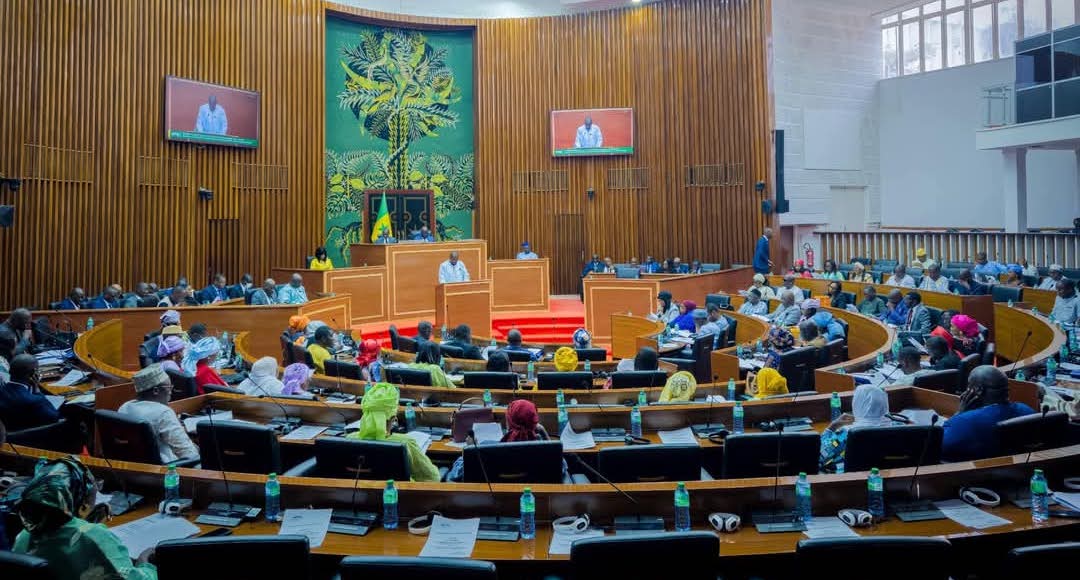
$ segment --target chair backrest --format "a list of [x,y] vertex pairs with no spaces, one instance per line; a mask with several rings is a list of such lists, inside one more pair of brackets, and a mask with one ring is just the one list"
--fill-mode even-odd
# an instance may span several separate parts
[[949,370],[935,371],[920,375],[914,376],[913,386],[928,389],[939,391],[950,392],[955,389],[959,379],[960,371],[956,369],[947,369]]
[[958,381],[956,387],[955,393],[962,393],[967,389],[968,379],[971,371],[981,363],[982,354],[974,353],[966,356],[961,359],[961,363],[959,369]]
[[384,367],[383,370],[387,382],[398,385],[403,384],[419,386],[432,386],[431,372],[429,370],[393,367]]
[[868,267],[872,264],[872,260],[867,257],[853,257],[849,260],[849,264],[853,264],[856,262],[862,263],[864,267]]
[[532,360],[532,352],[527,351],[504,349],[501,351],[506,354],[511,362],[527,362]]
[[937,464],[940,460],[943,429],[940,425],[929,426],[919,425],[898,425],[900,426],[862,427],[849,430],[845,456],[845,472],[866,471],[874,467],[885,469]]
[[236,421],[222,420],[214,420],[212,426],[210,421],[198,421],[196,428],[201,449],[202,465],[204,469],[257,474],[280,473],[282,468],[277,432],[268,426]]
[[789,392],[814,391],[814,372],[817,361],[817,348],[810,346],[806,346],[782,353],[776,370],[787,379]]
[[165,369],[172,385],[172,392],[169,400],[174,401],[196,396],[198,394],[196,382],[194,377],[183,372],[178,372],[171,369]]
[[390,325],[388,329],[388,333],[390,338],[391,344],[391,348],[394,350],[399,350],[399,342],[400,334],[397,329],[396,325]]
[[857,297],[854,292],[842,291],[841,293],[846,299],[848,304],[855,306],[858,306]]
[[398,346],[397,350],[407,353],[417,353],[417,340],[413,338],[399,335],[398,338]]
[[710,304],[715,304],[721,308],[726,308],[730,307],[730,296],[726,294],[708,294],[707,293],[705,303],[706,308]]
[[929,314],[932,327],[936,327],[940,325],[942,316],[943,310],[935,307],[929,306],[925,307]]
[[856,538],[823,538],[799,540],[796,550],[796,565],[803,570],[825,570],[839,562],[854,569],[873,570],[875,579],[885,578],[889,580],[916,578],[923,580],[949,580],[952,548],[948,540],[936,537],[865,536]]
[[323,362],[329,376],[332,362],[334,363],[335,370],[338,374],[333,376],[339,376],[342,378],[357,380],[363,380],[362,369],[359,364],[352,362],[329,359]]
[[309,543],[306,536],[292,535],[240,535],[225,537],[204,537],[162,541],[155,550],[155,562],[158,580],[187,580],[208,576],[220,578],[309,578]]
[[797,432],[795,433],[759,433],[731,435],[725,440],[723,459],[723,478],[771,477],[775,475],[779,463],[779,475],[784,476],[796,475],[801,472],[817,473],[820,450],[820,436],[816,433]]
[[894,259],[879,259],[874,261],[873,267],[878,270],[885,270],[890,271],[894,269],[898,264],[898,260]]
[[228,386],[207,384],[203,386],[203,391],[208,394],[213,393],[222,393],[238,395],[245,395],[244,391]]
[[1058,411],[1051,411],[1044,416],[1040,414],[1034,414],[1018,417],[997,423],[995,430],[995,435],[998,440],[1000,455],[1012,455],[1060,447],[1066,443],[1068,424],[1068,414]]
[[407,448],[404,444],[390,441],[374,441],[350,439],[334,437],[323,437],[315,440],[316,474],[321,477],[352,479],[410,481],[410,472]]
[[946,261],[944,264],[944,268],[953,269],[957,270],[970,269],[974,268],[974,264],[972,262],[954,261]]
[[711,368],[711,354],[714,341],[714,335],[710,334],[695,336],[690,347],[691,351],[691,357],[694,362],[691,372],[693,373],[697,382],[704,383],[712,381]]
[[292,359],[296,362],[302,362],[311,369],[315,369],[316,368],[312,357],[309,351],[304,347],[291,342],[290,347],[292,351]]
[[339,579],[344,580],[429,580],[436,578],[443,580],[497,580],[496,568],[493,563],[479,560],[394,556],[350,556],[341,560]]
[[488,372],[468,372],[464,373],[464,388],[484,388],[507,389],[513,390],[517,388],[519,381],[518,375],[513,372]]
[[828,342],[825,349],[826,365],[835,365],[846,361],[848,357],[847,344],[847,340],[842,338],[833,340]]
[[602,348],[575,348],[579,360],[582,361],[588,360],[593,362],[600,361],[605,361],[607,357],[606,349]]
[[996,344],[993,342],[986,342],[982,353],[981,362],[982,365],[994,365],[996,354]]
[[1031,546],[1012,549],[1008,554],[1005,577],[1015,578],[1024,577],[1040,577],[1049,578],[1060,575],[1062,570],[1073,568],[1080,559],[1080,542],[1066,542],[1055,544]]
[[131,416],[108,410],[95,410],[95,422],[100,444],[99,454],[107,458],[149,464],[162,464],[156,434],[148,421],[136,419]]
[[1002,303],[1010,301],[1018,302],[1021,301],[1022,289],[1017,287],[1006,286],[1002,284],[994,284],[991,289],[992,301],[996,303]]
[[700,479],[703,458],[701,447],[697,445],[637,445],[631,446],[601,448],[597,455],[598,471],[613,482],[695,481]]
[[1022,283],[1027,287],[1035,287],[1039,285],[1040,280],[1039,276],[1030,276],[1024,275],[1026,276],[1022,276]]
[[529,441],[491,444],[471,445],[464,448],[464,481],[470,483],[483,483],[487,480],[493,483],[548,483],[557,484],[562,482],[563,449],[560,441]]
[[7,442],[13,444],[65,453],[80,453],[86,438],[80,431],[78,422],[63,418],[54,423],[7,433]]
[[145,368],[151,364],[153,360],[148,350],[148,344],[144,342],[138,346],[138,357],[140,368],[141,369]]
[[719,550],[719,538],[712,532],[698,531],[694,532],[621,535],[582,539],[572,543],[570,559],[573,579],[578,580],[605,578],[678,578],[682,580],[713,580],[717,578]]
[[639,388],[663,386],[666,382],[667,378],[667,374],[663,371],[622,371],[611,374],[612,388]]
[[569,372],[542,372],[537,374],[537,384],[539,390],[576,389],[581,389],[586,390],[591,389],[593,376],[591,372],[577,371]]
[[48,561],[35,556],[7,551],[0,551],[0,577],[21,580],[54,580],[54,576],[49,568]]
[[728,327],[726,333],[727,342],[726,347],[731,347],[735,346],[737,341],[736,335],[738,321],[734,318],[726,315],[724,315],[728,323]]
[[465,350],[461,347],[445,344],[440,344],[439,347],[441,355],[445,357],[460,359],[465,359]]
[[283,365],[286,366],[296,363],[292,347],[292,342],[286,333],[282,333],[278,338],[282,348],[282,357]]
[[637,279],[641,277],[641,273],[638,267],[624,267],[620,266],[616,268],[616,273],[615,271],[616,278],[623,279]]
[[324,372],[325,376],[332,377],[336,377],[340,376],[340,371],[339,362],[343,362],[331,358],[324,361]]

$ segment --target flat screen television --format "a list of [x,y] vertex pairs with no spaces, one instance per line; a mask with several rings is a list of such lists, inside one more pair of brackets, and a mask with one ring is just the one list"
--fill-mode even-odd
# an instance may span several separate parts
[[165,134],[166,140],[248,148],[258,148],[260,136],[260,96],[258,92],[169,76],[165,83]]
[[619,155],[630,155],[634,153],[634,131],[633,108],[607,108],[603,109],[558,110],[551,111],[551,133],[552,155],[556,157]]

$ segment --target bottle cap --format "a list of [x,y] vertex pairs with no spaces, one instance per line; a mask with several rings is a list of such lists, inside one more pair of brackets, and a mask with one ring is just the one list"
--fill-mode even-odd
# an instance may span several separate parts
[[269,478],[273,479],[277,477],[277,475],[275,472],[271,472],[268,476]]
[[875,467],[871,469],[871,473],[873,474],[877,474],[879,473],[879,469]]
[[388,486],[392,486],[394,484],[394,480],[392,479],[388,479],[386,483],[387,483]]
[[1037,475],[1042,475],[1044,470],[1036,468],[1034,471],[1034,474]]
[[531,487],[525,487],[523,491],[525,492],[523,493],[531,493]]
[[805,478],[807,476],[806,472],[799,472],[798,476],[801,478]]

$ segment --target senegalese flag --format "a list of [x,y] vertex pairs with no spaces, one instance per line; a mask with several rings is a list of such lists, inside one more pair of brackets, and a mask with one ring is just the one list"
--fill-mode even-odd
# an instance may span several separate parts
[[371,233],[371,243],[376,242],[381,233],[383,228],[387,228],[389,237],[393,236],[385,191],[382,195],[380,207],[376,220],[374,222]]

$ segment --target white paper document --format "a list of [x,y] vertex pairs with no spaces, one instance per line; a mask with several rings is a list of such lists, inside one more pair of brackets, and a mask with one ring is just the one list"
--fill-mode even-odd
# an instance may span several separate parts
[[837,517],[831,516],[824,517],[814,517],[809,520],[804,522],[807,528],[803,533],[810,538],[849,537],[860,537],[857,533]]
[[497,423],[493,422],[487,423],[473,423],[473,431],[475,435],[475,439],[477,443],[490,442],[497,442],[501,441],[503,434],[501,426]]
[[908,341],[909,345],[917,349],[922,354],[928,354],[928,352],[923,344],[918,341],[913,337],[908,336]]
[[68,402],[75,404],[91,404],[95,402],[96,398],[94,394],[90,392],[90,394],[81,395],[74,397],[70,398]]
[[452,519],[436,515],[433,520],[427,541],[418,556],[423,557],[469,558],[473,552],[479,529],[479,518],[461,519]]
[[587,529],[581,533],[554,532],[552,536],[548,551],[548,555],[569,555],[572,543],[579,540],[596,537],[600,537],[604,535],[603,530],[595,529]]
[[45,397],[54,408],[54,409],[58,409],[66,401],[66,397],[55,395],[45,395]]
[[935,506],[948,518],[964,526],[975,529],[985,529],[1010,524],[1012,522],[966,503],[960,499],[933,502]]
[[[919,409],[912,408],[908,409],[905,409],[899,413],[911,420],[914,425],[930,425],[932,418],[936,415],[940,417],[937,412],[931,409]],[[939,417],[939,423],[942,421]]]
[[81,371],[77,369],[72,369],[67,373],[58,381],[52,384],[59,386],[74,386],[82,382],[89,377],[91,373]]
[[327,428],[326,426],[312,425],[303,425],[293,430],[281,438],[284,440],[307,440],[314,439],[323,433]]
[[128,550],[130,557],[136,558],[149,548],[156,547],[159,542],[168,540],[186,538],[199,533],[199,528],[184,518],[159,514],[155,514],[117,526],[109,528],[112,533],[118,537]]
[[1072,510],[1080,511],[1080,493],[1072,493],[1057,491],[1053,492],[1053,498],[1060,504]]
[[301,535],[307,537],[311,547],[319,547],[323,542],[328,530],[332,513],[332,509],[286,509],[278,535]]
[[562,433],[560,433],[559,438],[564,450],[576,450],[587,449],[597,447],[591,429],[581,433],[575,433],[568,422]]
[[688,444],[697,445],[699,444],[690,427],[685,427],[680,429],[668,431],[659,431],[659,438],[663,444],[674,445],[684,445]]
[[[186,431],[190,433],[195,433],[197,423],[203,420],[209,420],[207,415],[199,415],[184,419],[183,423]],[[225,411],[223,412],[214,412],[210,418],[215,421],[224,420],[233,420],[233,415],[231,411]]]
[[431,445],[432,439],[430,434],[422,431],[412,431],[405,434],[409,437],[415,440],[421,451],[425,453]]

